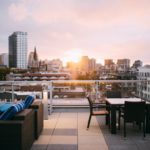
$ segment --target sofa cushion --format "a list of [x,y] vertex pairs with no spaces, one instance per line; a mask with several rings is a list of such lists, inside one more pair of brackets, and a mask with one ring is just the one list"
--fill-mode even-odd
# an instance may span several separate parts
[[15,107],[17,112],[19,112],[25,108],[25,104],[23,100],[22,102],[20,102],[14,105],[14,107]]
[[0,114],[1,114],[10,108],[13,104],[11,103],[4,103],[0,105]]
[[8,120],[12,118],[16,113],[17,112],[15,107],[13,106],[12,105],[9,109],[0,115],[0,120]]
[[24,105],[25,103],[24,108],[29,108],[29,106],[33,103],[34,99],[34,97],[30,95],[26,97],[24,101]]
[[11,106],[4,112],[0,115],[0,120],[8,120],[12,118],[17,112],[19,112],[24,109],[25,104],[23,103],[25,102],[21,102],[17,104],[15,104]]

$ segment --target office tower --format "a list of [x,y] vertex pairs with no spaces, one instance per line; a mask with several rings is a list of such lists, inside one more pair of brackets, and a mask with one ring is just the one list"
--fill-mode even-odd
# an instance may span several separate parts
[[113,64],[114,66],[114,63],[112,59],[105,59],[104,61],[104,65],[108,67],[112,66]]
[[0,55],[0,65],[4,65],[8,67],[8,54],[7,53],[3,53],[1,54]]
[[15,32],[11,35],[9,37],[9,67],[13,68],[26,69],[27,67],[27,32],[22,32],[19,31]]
[[85,73],[89,72],[89,60],[88,56],[82,56],[80,62],[80,71],[85,74]]
[[150,66],[148,65],[146,65],[142,67],[138,67],[137,80],[146,81],[146,80],[149,82],[138,82],[136,88],[137,86],[136,92],[137,90],[137,96],[143,98],[141,99],[149,100],[150,102]]
[[95,71],[96,69],[96,59],[92,58],[90,59],[89,60],[89,71]]
[[113,73],[115,70],[116,69],[115,64],[113,61],[113,59],[105,59],[104,62],[104,68],[103,72],[104,74]]
[[129,71],[130,65],[130,60],[128,59],[118,59],[117,62],[117,68],[118,72],[125,72]]

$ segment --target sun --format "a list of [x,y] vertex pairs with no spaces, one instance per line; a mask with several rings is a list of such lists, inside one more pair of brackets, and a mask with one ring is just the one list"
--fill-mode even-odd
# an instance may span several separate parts
[[63,59],[63,62],[66,63],[71,61],[72,62],[77,62],[75,63],[79,62],[80,59],[82,55],[82,50],[78,49],[71,49],[73,50],[69,50],[65,52],[65,55]]
[[100,58],[98,59],[98,63],[100,63],[102,65],[104,65],[104,59]]

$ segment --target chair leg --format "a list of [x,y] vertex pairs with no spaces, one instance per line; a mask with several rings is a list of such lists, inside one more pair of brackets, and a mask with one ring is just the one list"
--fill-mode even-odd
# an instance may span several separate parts
[[110,117],[108,113],[106,116],[106,125],[109,125],[110,121]]
[[118,130],[120,130],[120,124],[121,114],[121,110],[119,110],[118,115]]
[[91,113],[88,120],[87,130],[88,129],[90,124],[91,118]]
[[124,139],[126,136],[126,122],[124,120]]
[[145,131],[146,127],[145,129],[145,120],[143,123],[143,136],[145,137],[146,136]]
[[110,130],[110,112],[107,116],[107,124]]

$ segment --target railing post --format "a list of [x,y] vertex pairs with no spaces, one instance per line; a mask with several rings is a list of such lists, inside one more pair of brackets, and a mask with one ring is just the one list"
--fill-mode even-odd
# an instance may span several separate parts
[[98,86],[99,82],[95,82],[95,88],[96,98],[96,102],[98,99],[98,93],[99,95]]
[[13,102],[14,98],[14,89],[13,82],[11,83],[12,87],[12,98],[11,102]]
[[44,112],[44,120],[48,120],[48,92],[45,88],[43,91],[43,98]]
[[53,105],[52,102],[53,104],[52,95],[53,89],[52,82],[50,82],[48,89],[50,93],[50,114],[51,114],[53,110],[52,111],[53,107]]

